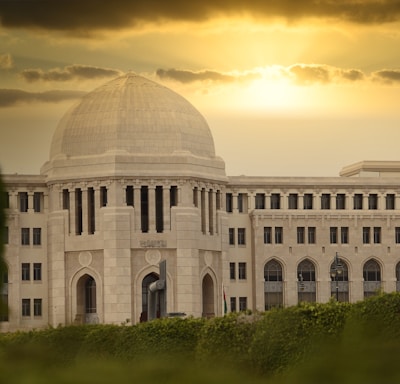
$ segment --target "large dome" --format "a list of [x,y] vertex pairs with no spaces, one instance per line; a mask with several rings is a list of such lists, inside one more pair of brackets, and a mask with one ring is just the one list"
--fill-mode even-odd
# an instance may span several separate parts
[[50,150],[50,159],[42,166],[41,173],[46,175],[49,182],[80,180],[91,178],[101,178],[118,177],[127,178],[192,177],[210,180],[225,180],[225,165],[222,159],[216,155],[212,135],[207,123],[201,114],[185,99],[171,90],[154,82],[132,73],[128,73],[109,82],[86,95],[63,116],[54,133]]
[[128,73],[111,81],[89,93],[76,105],[67,112],[60,122],[53,137],[50,152],[50,160],[60,156],[68,158],[95,155],[100,155],[111,151],[115,152],[122,151],[133,154],[172,154],[177,152],[186,151],[195,156],[210,158],[215,158],[215,152],[213,138],[207,123],[201,114],[185,99],[171,90],[152,81],[132,73]]

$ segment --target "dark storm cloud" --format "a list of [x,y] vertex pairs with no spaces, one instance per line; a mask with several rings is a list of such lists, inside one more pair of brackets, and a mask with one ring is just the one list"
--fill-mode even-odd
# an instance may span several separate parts
[[44,71],[40,69],[26,69],[21,72],[21,76],[26,80],[30,82],[39,81],[67,81],[77,79],[92,79],[110,77],[115,77],[121,74],[119,70],[104,68],[81,65],[72,65],[61,69],[59,68],[52,69],[48,71]]
[[175,21],[203,21],[216,16],[229,16],[237,14],[243,14],[266,19],[280,17],[290,22],[309,17],[316,18],[333,18],[358,23],[382,23],[400,20],[400,0],[247,0],[195,0],[191,1],[183,0],[148,0],[144,1],[126,0],[101,1],[96,0],[0,0],[0,18],[2,26],[10,28],[37,28],[55,30],[73,31],[82,34],[90,34],[90,30],[97,29],[115,29],[136,26],[146,22]]
[[378,71],[373,74],[375,78],[383,82],[390,83],[400,83],[400,70],[382,70]]
[[8,107],[16,105],[22,103],[43,102],[48,103],[55,103],[66,100],[77,99],[83,96],[86,93],[80,91],[56,90],[37,93],[33,92],[28,92],[16,89],[0,89],[0,107]]
[[253,80],[260,77],[260,75],[252,73],[246,74],[237,75],[225,74],[219,72],[206,70],[197,72],[185,70],[170,69],[166,70],[162,69],[158,69],[156,72],[157,76],[161,79],[172,79],[178,81],[182,83],[189,83],[198,81],[202,81],[218,83],[231,83],[236,81],[249,80]]

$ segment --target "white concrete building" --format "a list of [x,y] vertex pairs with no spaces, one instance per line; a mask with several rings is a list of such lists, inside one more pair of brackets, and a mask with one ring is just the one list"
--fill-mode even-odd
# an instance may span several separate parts
[[[10,313],[0,321],[2,331],[81,323],[135,323],[148,319],[148,285],[159,278],[159,262],[166,259],[167,312],[198,316],[214,316],[224,314],[224,292],[229,312],[248,309],[262,311],[274,306],[294,305],[301,301],[326,302],[332,297],[353,302],[382,290],[397,291],[400,278],[400,162],[363,162],[344,168],[339,177],[315,178],[226,176],[224,161],[216,156],[212,134],[202,115],[187,101],[172,91],[151,81],[130,73],[111,81],[88,94],[62,118],[53,136],[49,159],[43,166],[39,175],[3,175],[7,190],[6,259],[10,268],[2,294],[8,302]],[[339,265],[334,260],[338,253]]]

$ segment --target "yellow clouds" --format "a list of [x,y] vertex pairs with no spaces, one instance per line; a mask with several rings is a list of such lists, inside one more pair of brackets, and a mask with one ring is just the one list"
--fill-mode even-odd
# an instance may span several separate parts
[[0,69],[11,69],[13,66],[14,65],[12,57],[9,53],[4,53],[6,54],[0,54]]
[[41,81],[54,81],[63,82],[72,80],[104,78],[112,78],[121,74],[122,72],[118,70],[85,65],[72,65],[62,68],[54,68],[47,71],[40,69],[26,69],[21,72],[21,76],[28,82]]

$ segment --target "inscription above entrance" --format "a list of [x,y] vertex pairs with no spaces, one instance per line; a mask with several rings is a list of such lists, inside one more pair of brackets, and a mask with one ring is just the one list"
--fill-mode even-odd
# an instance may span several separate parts
[[140,246],[143,248],[166,248],[167,246],[167,241],[163,240],[143,240],[145,241],[140,241]]

